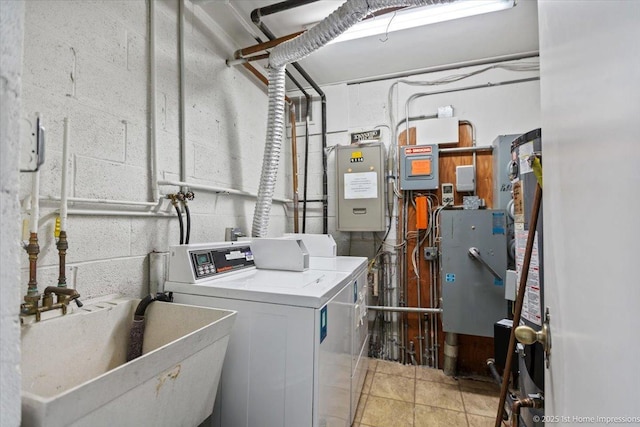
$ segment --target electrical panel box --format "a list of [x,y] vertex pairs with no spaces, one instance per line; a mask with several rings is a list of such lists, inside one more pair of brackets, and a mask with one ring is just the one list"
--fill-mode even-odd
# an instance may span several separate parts
[[498,209],[506,209],[509,202],[512,198],[511,191],[512,187],[510,177],[509,178],[511,159],[511,143],[520,135],[514,134],[509,135],[500,135],[494,140],[492,144],[494,148],[492,156],[493,164],[493,208]]
[[492,337],[494,323],[507,316],[507,304],[504,298],[505,292],[504,280],[506,275],[507,260],[506,239],[506,212],[502,210],[443,210],[440,215],[440,227],[442,231],[441,252],[442,321],[444,331],[471,335]]
[[336,146],[337,195],[337,230],[342,231],[385,231],[385,188],[384,147],[382,143],[368,143],[366,144],[354,144],[346,146]]
[[456,192],[471,192],[475,191],[475,169],[473,165],[465,165],[461,166],[456,166]]
[[401,147],[400,154],[400,190],[434,190],[438,189],[439,183],[439,173],[438,164],[439,158],[437,145],[423,145],[419,146],[407,146]]

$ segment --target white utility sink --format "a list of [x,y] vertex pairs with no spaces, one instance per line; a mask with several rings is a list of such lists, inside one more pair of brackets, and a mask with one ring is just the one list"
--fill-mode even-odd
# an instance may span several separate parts
[[22,326],[22,426],[109,426],[196,426],[211,414],[230,333],[236,316],[235,311],[183,305],[174,303],[154,302],[146,309],[143,355],[127,364],[126,357],[130,328],[139,299],[112,298],[91,303],[86,301],[84,307],[64,316]]

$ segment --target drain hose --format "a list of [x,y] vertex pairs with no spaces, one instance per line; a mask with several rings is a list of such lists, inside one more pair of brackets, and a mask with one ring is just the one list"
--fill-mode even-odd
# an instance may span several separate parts
[[150,304],[155,301],[172,302],[173,300],[172,292],[166,293],[158,293],[155,297],[150,294],[141,300],[136,309],[130,332],[129,342],[127,349],[127,362],[128,362],[142,355],[145,326],[145,311]]

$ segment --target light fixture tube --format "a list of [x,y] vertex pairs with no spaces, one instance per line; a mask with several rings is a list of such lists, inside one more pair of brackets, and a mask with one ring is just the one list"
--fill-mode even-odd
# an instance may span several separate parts
[[450,3],[440,4],[404,9],[397,12],[364,20],[355,25],[338,37],[329,43],[334,43],[397,31],[450,20],[472,16],[507,9],[515,6],[517,0],[458,0]]

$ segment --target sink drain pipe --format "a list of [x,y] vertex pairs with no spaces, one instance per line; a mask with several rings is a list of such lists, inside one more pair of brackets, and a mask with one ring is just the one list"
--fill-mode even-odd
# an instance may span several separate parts
[[283,43],[274,48],[269,58],[269,88],[268,92],[269,100],[267,134],[257,201],[254,211],[252,230],[252,237],[266,237],[267,233],[270,213],[277,176],[279,160],[285,125],[284,99],[285,91],[285,68],[287,64],[304,58],[334,39],[368,15],[378,10],[390,7],[411,6],[418,6],[448,2],[444,0],[349,0],[326,18],[306,32],[292,40]]

